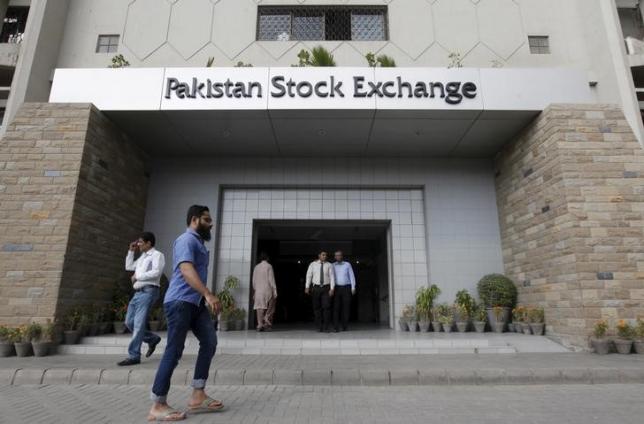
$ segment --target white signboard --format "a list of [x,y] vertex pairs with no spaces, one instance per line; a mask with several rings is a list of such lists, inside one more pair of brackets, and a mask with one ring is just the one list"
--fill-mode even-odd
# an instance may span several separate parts
[[257,68],[242,67],[238,68],[197,68],[57,69],[49,102],[91,102],[102,110],[386,110],[504,110],[537,111],[552,103],[591,103],[592,99],[585,74],[577,70],[563,69],[393,68],[350,67],[346,68],[324,67]]

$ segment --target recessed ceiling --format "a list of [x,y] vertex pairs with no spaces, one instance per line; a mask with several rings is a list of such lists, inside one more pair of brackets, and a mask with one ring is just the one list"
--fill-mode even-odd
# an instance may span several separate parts
[[533,120],[538,113],[533,111],[484,112],[472,111],[437,112],[429,111],[367,111],[357,110],[295,111],[185,111],[104,112],[152,157],[219,155],[224,156],[313,157],[317,155],[336,155],[352,157],[491,157]]

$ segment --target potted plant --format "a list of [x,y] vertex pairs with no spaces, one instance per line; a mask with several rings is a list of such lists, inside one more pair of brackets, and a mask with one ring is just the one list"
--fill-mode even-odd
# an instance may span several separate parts
[[49,319],[44,326],[35,323],[31,325],[35,327],[32,330],[32,342],[31,340],[34,356],[38,357],[47,356],[49,352],[50,344],[53,334],[53,325]]
[[113,328],[113,318],[111,309],[107,306],[103,306],[101,315],[102,321],[100,324],[100,334],[108,334],[112,332]]
[[426,332],[430,330],[432,302],[433,301],[431,289],[428,287],[422,287],[418,289],[416,296],[416,309],[419,322],[420,332]]
[[79,307],[79,316],[78,329],[80,333],[81,337],[86,337],[90,335],[91,327],[91,316],[88,312],[87,307]]
[[124,321],[127,313],[128,303],[125,298],[121,298],[114,303],[113,309],[113,313],[114,319],[113,324],[114,330],[116,334],[125,334],[126,328]]
[[499,333],[503,333],[505,325],[505,316],[506,308],[502,306],[498,305],[494,307],[493,306],[492,311],[495,319],[492,327],[494,332]]
[[221,304],[221,310],[219,320],[219,325],[220,331],[228,331],[233,330],[237,327],[234,322],[235,316],[235,300],[231,291],[239,286],[239,280],[236,276],[228,275],[224,281],[224,287],[217,294]]
[[[408,305],[408,309],[403,312],[404,315],[407,320],[407,324],[410,332],[416,332],[417,330],[418,323],[415,306],[411,305]],[[405,315],[405,312],[408,313]]]
[[437,333],[441,331],[441,325],[440,321],[441,311],[441,307],[442,306],[438,305],[436,306],[431,308],[431,324],[433,331]]
[[78,330],[78,325],[80,318],[80,312],[78,308],[74,308],[69,311],[65,318],[64,323],[65,323],[64,340],[65,344],[77,344],[80,338],[80,333]]
[[24,325],[20,327],[19,326],[16,340],[14,343],[15,350],[18,357],[24,357],[33,355],[32,344],[31,346],[32,332],[31,334],[32,329],[31,325]]
[[591,345],[595,352],[596,353],[602,355],[608,354],[610,350],[610,340],[606,338],[606,334],[608,329],[608,324],[606,320],[601,320],[595,323],[593,331],[593,338],[591,338]]
[[444,332],[451,333],[454,322],[454,316],[452,308],[446,304],[441,305],[440,314],[439,320],[442,326]]
[[91,308],[88,312],[88,316],[90,317],[89,330],[89,336],[94,336],[102,334],[101,330],[103,310],[100,306],[95,308]]
[[636,338],[634,342],[634,346],[636,354],[644,354],[644,320],[638,318],[635,330],[635,336]]
[[16,329],[0,325],[0,357],[6,357],[13,356],[16,354],[14,345]]
[[485,331],[487,316],[487,312],[484,304],[480,304],[476,307],[473,319],[473,323],[476,333],[484,333]]
[[530,322],[530,318],[531,312],[533,308],[528,306],[524,308],[523,317],[522,315],[521,324],[522,332],[527,335],[531,334]]
[[513,318],[515,322],[514,325],[514,331],[517,333],[523,333],[523,325],[522,325],[525,317],[526,309],[524,306],[520,305],[513,309]]
[[454,307],[457,316],[456,321],[456,325],[458,332],[462,333],[466,332],[469,324],[470,315],[469,309],[465,305],[461,304],[456,304]]
[[614,342],[617,352],[621,354],[630,354],[633,344],[633,327],[623,319],[618,321],[617,328],[617,332],[618,338],[615,339]]
[[540,307],[535,307],[529,312],[530,328],[534,335],[543,335],[545,326],[545,313],[544,308]]
[[219,330],[222,331],[229,331],[230,329],[231,317],[233,310],[234,309],[228,308],[224,309],[223,308],[219,315]]
[[235,324],[236,322],[235,329],[238,331],[243,331],[245,328],[245,324],[246,310],[242,308],[237,308],[235,311]]
[[162,307],[160,306],[156,306],[158,307],[153,308],[150,313],[150,319],[148,323],[150,330],[150,331],[155,332],[159,331],[161,326],[161,319],[163,312]]
[[483,277],[478,283],[477,287],[480,300],[486,306],[488,313],[488,321],[493,329],[496,321],[497,314],[493,313],[493,308],[497,306],[503,308],[502,315],[502,321],[505,323],[509,322],[511,309],[515,306],[517,299],[517,289],[512,280],[501,274],[490,274]]

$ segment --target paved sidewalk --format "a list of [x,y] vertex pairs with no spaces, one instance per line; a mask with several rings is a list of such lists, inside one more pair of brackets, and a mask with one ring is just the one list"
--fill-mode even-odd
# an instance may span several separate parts
[[[614,385],[608,390],[603,386],[561,386],[430,387],[404,387],[388,388],[366,387],[330,387],[223,386],[209,392],[228,406],[220,413],[189,416],[185,423],[294,424],[351,424],[355,423],[386,424],[396,423],[415,424],[490,424],[513,423],[548,424],[579,424],[600,423],[641,424],[644,416],[644,385]],[[67,423],[74,424],[145,423],[149,406],[148,388],[140,386],[0,386],[0,423],[14,424]],[[188,388],[173,387],[169,401],[174,406],[180,408],[187,403]]]
[[[591,384],[644,383],[644,355],[611,355],[603,356],[581,353],[549,354],[466,355],[400,355],[346,356],[226,355],[216,355],[211,372],[211,382],[217,385],[335,385],[339,386],[440,385],[567,384]],[[125,368],[114,365],[123,356],[93,355],[59,355],[41,358],[0,358],[0,384],[24,385],[29,384],[91,384],[150,385],[160,358],[158,354],[138,366]],[[174,384],[189,384],[195,356],[184,356],[174,375]]]

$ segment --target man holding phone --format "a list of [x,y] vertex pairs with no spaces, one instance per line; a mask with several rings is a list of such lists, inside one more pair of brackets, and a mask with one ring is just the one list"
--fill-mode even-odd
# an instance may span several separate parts
[[[125,261],[125,267],[127,271],[135,271],[131,278],[135,294],[129,302],[125,320],[125,324],[132,333],[132,338],[128,348],[128,358],[118,363],[119,367],[140,364],[141,346],[143,342],[148,343],[147,357],[151,356],[157,345],[161,341],[161,337],[147,330],[146,326],[149,312],[158,299],[160,290],[160,280],[165,264],[164,254],[155,249],[155,235],[150,232],[143,232],[138,240],[131,243]],[[140,257],[134,259],[138,252]]]
[[154,402],[148,416],[148,421],[178,421],[186,418],[186,411],[181,411],[171,408],[166,401],[173,372],[182,354],[187,334],[190,329],[199,341],[199,349],[192,382],[192,394],[188,400],[187,413],[217,412],[223,408],[223,403],[208,396],[204,390],[208,377],[211,362],[216,350],[217,342],[216,333],[208,306],[215,315],[219,312],[221,306],[218,298],[207,287],[207,272],[209,264],[209,252],[204,244],[211,239],[211,231],[213,224],[208,207],[193,204],[189,209],[187,215],[187,230],[175,240],[173,251],[173,273],[164,301],[164,308],[168,327],[167,346],[157,371],[152,389],[151,398]]

